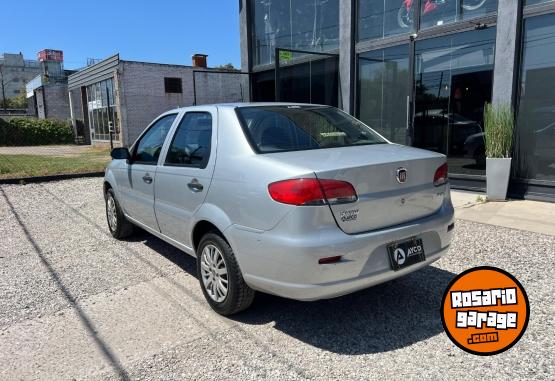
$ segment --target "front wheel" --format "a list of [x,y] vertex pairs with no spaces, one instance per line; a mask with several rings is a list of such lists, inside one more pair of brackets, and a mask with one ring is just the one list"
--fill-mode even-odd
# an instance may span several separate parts
[[245,283],[232,249],[226,241],[220,235],[215,232],[209,232],[201,240],[197,250],[197,272],[201,288],[205,297],[211,308],[220,314],[226,316],[234,314],[246,309],[250,306],[254,298],[255,292]]
[[106,214],[109,230],[113,237],[118,239],[122,239],[132,234],[133,230],[133,225],[126,219],[120,206],[115,196],[114,190],[110,188],[107,191],[105,196],[106,206]]

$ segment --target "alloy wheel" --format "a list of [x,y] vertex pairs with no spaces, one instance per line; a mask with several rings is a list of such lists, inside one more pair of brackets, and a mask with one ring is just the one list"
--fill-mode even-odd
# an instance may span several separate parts
[[213,244],[209,244],[204,247],[200,260],[202,280],[205,290],[212,300],[218,303],[220,303],[224,301],[228,293],[228,274],[226,264],[223,256],[220,250]]
[[109,226],[112,232],[117,230],[117,213],[116,204],[114,199],[112,195],[109,195],[107,199],[107,217]]

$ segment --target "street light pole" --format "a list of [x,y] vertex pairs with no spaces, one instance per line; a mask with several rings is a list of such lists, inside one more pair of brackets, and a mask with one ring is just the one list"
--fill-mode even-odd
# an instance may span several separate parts
[[4,112],[5,113],[7,113],[6,101],[5,92],[5,88],[3,70],[3,65],[0,65],[0,72],[1,80],[0,80],[2,91],[2,101]]

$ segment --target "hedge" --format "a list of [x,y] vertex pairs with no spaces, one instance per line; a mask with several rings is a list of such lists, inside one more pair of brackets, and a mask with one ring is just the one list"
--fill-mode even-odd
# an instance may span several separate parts
[[75,142],[73,130],[70,124],[64,121],[47,119],[47,120],[27,118],[13,118],[9,120],[4,120],[0,117],[0,146],[29,146],[59,144],[71,144]]

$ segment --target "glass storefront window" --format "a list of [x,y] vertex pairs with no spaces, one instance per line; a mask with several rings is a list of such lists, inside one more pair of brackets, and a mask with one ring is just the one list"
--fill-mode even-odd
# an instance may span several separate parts
[[520,178],[555,182],[555,94],[554,90],[555,86],[555,14],[551,14],[527,19],[524,24],[522,67],[520,82],[520,99],[518,111],[516,144],[515,148],[516,176]]
[[555,0],[525,0],[524,5],[528,6],[529,5],[534,5],[543,3],[554,2]]
[[256,102],[271,102],[275,101],[275,73],[274,69],[269,71],[260,72],[252,74],[253,92],[252,96],[252,100]]
[[339,0],[251,0],[253,23],[253,50],[254,66],[274,63],[275,48],[281,48],[323,52],[339,48]]
[[[418,5],[418,0],[358,0],[358,41],[380,38],[402,33],[415,32],[414,20]],[[422,29],[483,16],[497,10],[498,0],[421,0],[420,16]],[[542,0],[527,0],[536,2]]]
[[[465,20],[486,15],[497,10],[497,0],[421,0],[421,29],[442,25],[461,20]],[[417,0],[408,0],[404,3],[410,4],[412,8]]]
[[414,31],[414,9],[411,2],[383,0],[358,0],[358,41],[376,38],[380,38],[392,35]]
[[483,112],[484,104],[491,101],[493,74],[494,52],[496,28],[490,28],[483,30],[476,30],[417,42],[415,48],[415,90],[414,127],[414,146],[445,153],[448,157],[450,172],[456,174],[485,175],[485,157],[483,131]]
[[119,121],[117,117],[117,112],[115,104],[115,95],[112,78],[87,86],[87,106],[89,117],[89,127],[92,133],[92,140],[104,140],[109,141],[110,137],[109,130],[109,121],[113,122],[115,132],[113,136],[114,140],[119,140]]
[[338,58],[334,56],[314,55],[305,55],[302,63],[290,63],[296,60],[288,61],[280,60],[279,75],[279,99],[276,101],[321,104],[337,107],[338,103],[338,89],[339,85],[338,76]]
[[409,66],[408,55],[409,51],[408,44],[360,54],[358,59],[357,116],[366,124],[391,141],[402,144],[406,144],[407,112]]

